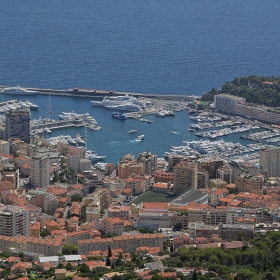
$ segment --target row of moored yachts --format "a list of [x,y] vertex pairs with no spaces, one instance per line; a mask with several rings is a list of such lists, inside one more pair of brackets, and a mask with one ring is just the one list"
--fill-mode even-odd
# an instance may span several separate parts
[[4,113],[11,110],[24,109],[22,108],[37,109],[39,108],[39,106],[27,100],[26,101],[22,101],[6,102],[1,106],[0,107],[0,113]]

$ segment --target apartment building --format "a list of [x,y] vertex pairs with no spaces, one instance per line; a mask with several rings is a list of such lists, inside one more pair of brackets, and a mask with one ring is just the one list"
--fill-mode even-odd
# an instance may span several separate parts
[[272,147],[268,147],[264,149],[261,149],[260,152],[260,161],[259,159],[260,168],[267,170],[267,176],[270,177],[280,177],[280,148],[276,147],[270,148]]
[[209,201],[212,207],[213,206],[218,206],[220,203],[220,198],[225,197],[229,194],[229,192],[227,188],[213,188],[210,190],[209,197]]
[[157,167],[157,155],[149,152],[141,152],[143,153],[139,153],[137,161],[143,164],[143,172],[144,174],[153,175]]
[[143,174],[144,172],[143,168],[143,164],[136,161],[132,161],[128,162],[119,162],[118,166],[117,167],[117,175],[119,179],[124,179],[128,177],[133,174]]
[[169,155],[168,158],[168,170],[169,172],[172,171],[174,166],[182,161],[187,161],[189,157],[181,155],[176,155],[176,154],[174,155]]
[[49,165],[49,159],[50,158],[46,157],[33,156],[31,162],[31,185],[37,188],[47,188],[49,185],[50,176]]
[[58,206],[58,197],[52,193],[48,193],[44,191],[38,190],[40,191],[33,190],[35,191],[30,192],[31,196],[29,203],[38,207],[42,208],[45,214],[46,213],[53,215],[55,212]]
[[254,104],[247,104],[245,98],[235,96],[227,94],[220,94],[214,96],[214,107],[219,111],[236,115],[243,117],[247,117],[267,123],[278,124],[280,123],[280,114],[279,110],[262,105]]
[[207,170],[199,169],[197,173],[197,189],[203,188],[203,189],[205,188],[209,188],[209,172]]
[[231,184],[233,182],[232,177],[232,169],[228,166],[222,166],[217,169],[217,178],[221,178],[220,179],[227,182],[227,184]]
[[254,224],[235,224],[237,225],[229,224],[223,224],[221,228],[221,236],[223,240],[229,241],[233,240],[237,240],[243,237],[247,239],[253,239],[255,234],[255,228]]
[[11,205],[0,205],[0,235],[12,236],[21,235],[29,236],[30,232],[30,213],[25,209],[24,208]]
[[219,158],[216,158],[214,157],[210,159],[200,159],[199,162],[199,168],[208,171],[209,177],[209,179],[216,179],[217,177],[217,170],[224,165],[224,161]]
[[6,113],[6,138],[7,140],[11,138],[17,138],[23,141],[28,144],[30,143],[30,110],[29,108],[25,108],[23,109],[11,110],[7,112]]
[[219,111],[229,114],[235,114],[236,112],[236,105],[243,102],[246,102],[246,99],[241,97],[236,96],[227,94],[219,94],[214,96],[214,108]]
[[150,189],[154,181],[153,182],[153,178],[151,175],[141,174],[133,174],[131,175],[125,179],[124,178],[126,185],[125,187],[133,190],[133,194],[136,195],[140,194]]
[[170,204],[166,203],[156,203],[142,202],[141,205],[139,212],[139,224],[147,225],[152,224],[154,224],[158,226],[156,227],[163,228],[171,228],[174,223],[174,212],[170,212],[168,208]]
[[173,191],[175,194],[179,194],[187,191],[193,189],[197,189],[197,163],[195,162],[191,162],[183,161],[174,166],[173,173],[174,173],[173,186]]
[[74,232],[68,232],[66,237],[65,242],[67,244],[71,244],[75,246],[78,246],[78,242],[79,240],[83,240],[92,239],[96,237],[100,237],[101,235],[102,234],[98,231],[96,230],[92,231],[81,230]]
[[108,208],[108,217],[114,218],[117,217],[121,219],[122,220],[129,220],[131,215],[131,208],[128,206],[112,206]]
[[123,232],[131,231],[132,227],[130,226],[132,225],[130,221],[128,220],[125,221],[119,218],[115,217],[116,218],[107,217],[102,220],[102,231],[106,234],[110,235],[111,236],[115,234],[118,235],[122,235]]
[[161,183],[159,182],[164,183],[173,183],[173,173],[164,171],[165,170],[156,170],[154,173],[154,183]]
[[106,238],[100,239],[101,238],[96,238],[89,240],[78,240],[78,250],[79,254],[87,254],[91,251],[104,251],[108,250],[109,246],[113,249],[122,249],[124,253],[131,253],[135,252],[138,247],[148,246],[151,247],[160,247],[160,250],[163,250],[163,242],[164,238],[163,234],[138,234],[134,235],[124,235],[110,238]]
[[0,154],[8,154],[6,155],[10,154],[10,145],[9,141],[1,140],[0,141]]
[[88,171],[92,169],[92,164],[91,160],[87,159],[80,159],[79,162],[79,172],[84,173],[82,172]]
[[255,194],[262,195],[263,193],[263,189],[265,185],[265,180],[263,175],[254,176],[245,174],[241,174],[243,175],[238,176],[235,181],[237,191],[240,192],[247,192]]
[[57,150],[60,154],[64,156],[68,156],[68,154],[74,155],[74,154],[78,155],[78,158],[81,159],[85,159],[85,150],[77,147],[66,144],[60,143],[58,143],[57,146]]
[[215,188],[225,188],[227,184],[227,182],[219,178],[215,179],[210,179],[209,182],[209,187],[210,189]]
[[0,249],[4,252],[8,252],[10,248],[14,248],[23,251],[35,253],[44,255],[45,256],[52,256],[63,253],[62,252],[62,240],[56,237],[56,238],[49,237],[49,238],[44,239],[32,237],[22,236],[17,236],[11,237],[0,235]]

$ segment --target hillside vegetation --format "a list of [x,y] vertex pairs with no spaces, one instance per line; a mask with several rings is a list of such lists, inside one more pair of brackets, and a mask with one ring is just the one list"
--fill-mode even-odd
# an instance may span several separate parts
[[[201,267],[215,273],[217,277],[213,277],[212,273],[198,276],[197,279],[205,280],[212,279],[220,279],[253,280],[280,279],[280,232],[272,232],[267,233],[266,235],[261,234],[257,235],[255,239],[251,240],[248,244],[243,246],[242,249],[227,249],[223,251],[219,248],[210,248],[204,249],[194,248],[186,249],[183,247],[172,253],[171,254],[170,258],[163,260],[165,265],[169,267]],[[190,277],[186,277],[186,279],[194,279]],[[230,276],[236,273],[235,277]]]
[[214,88],[211,91],[204,93],[201,99],[203,101],[214,101],[214,95],[224,93],[230,94],[246,98],[246,102],[252,103],[261,104],[272,107],[280,107],[280,77],[276,77],[272,76],[268,77],[251,75],[247,77],[236,78],[231,82],[227,82],[218,90]]

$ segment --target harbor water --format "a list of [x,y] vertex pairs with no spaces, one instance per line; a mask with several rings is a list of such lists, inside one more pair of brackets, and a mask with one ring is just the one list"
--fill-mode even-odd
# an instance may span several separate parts
[[[136,158],[139,152],[148,151],[157,154],[158,157],[163,157],[164,152],[168,151],[173,146],[177,146],[184,145],[183,141],[201,140],[201,137],[194,136],[197,131],[189,131],[190,125],[198,122],[191,119],[186,110],[179,112],[175,112],[175,116],[163,117],[156,117],[155,115],[145,116],[145,118],[154,121],[153,123],[142,122],[139,120],[132,119],[120,120],[112,117],[112,111],[105,108],[91,105],[90,98],[57,96],[36,95],[34,96],[27,96],[28,100],[38,105],[39,110],[31,110],[31,119],[42,119],[51,117],[52,119],[59,120],[59,115],[63,112],[74,112],[80,114],[88,113],[95,118],[97,122],[102,128],[100,131],[93,131],[87,128],[87,134],[84,127],[72,127],[53,129],[51,133],[45,133],[43,136],[47,138],[60,135],[69,135],[74,139],[78,133],[83,137],[87,136],[88,149],[93,150],[100,155],[106,155],[104,161],[116,163],[121,159],[124,154],[129,153],[134,154]],[[227,136],[219,137],[214,141],[222,139],[231,142],[239,142],[244,145],[255,142],[249,140],[245,140],[240,138],[245,133],[232,134]],[[1,100],[5,101],[11,99],[11,95],[3,95]],[[132,135],[127,133],[132,127],[138,131]],[[144,139],[138,142],[134,140],[140,135],[145,135]],[[48,114],[51,110],[52,114]]]

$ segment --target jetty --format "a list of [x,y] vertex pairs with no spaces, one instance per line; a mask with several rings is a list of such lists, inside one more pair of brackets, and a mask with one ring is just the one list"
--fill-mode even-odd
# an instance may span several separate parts
[[[84,88],[62,89],[57,89],[35,88],[27,88],[21,87],[24,89],[34,91],[39,95],[43,95],[64,96],[81,97],[90,98],[103,98],[106,96],[118,96],[127,94],[134,97],[141,98],[139,97],[148,98],[162,100],[170,100],[187,101],[191,101],[196,100],[200,98],[200,96],[188,95],[164,94],[147,94],[143,93],[125,92],[119,92],[111,90],[89,89]],[[0,86],[0,92],[6,88],[8,88],[11,86]]]

